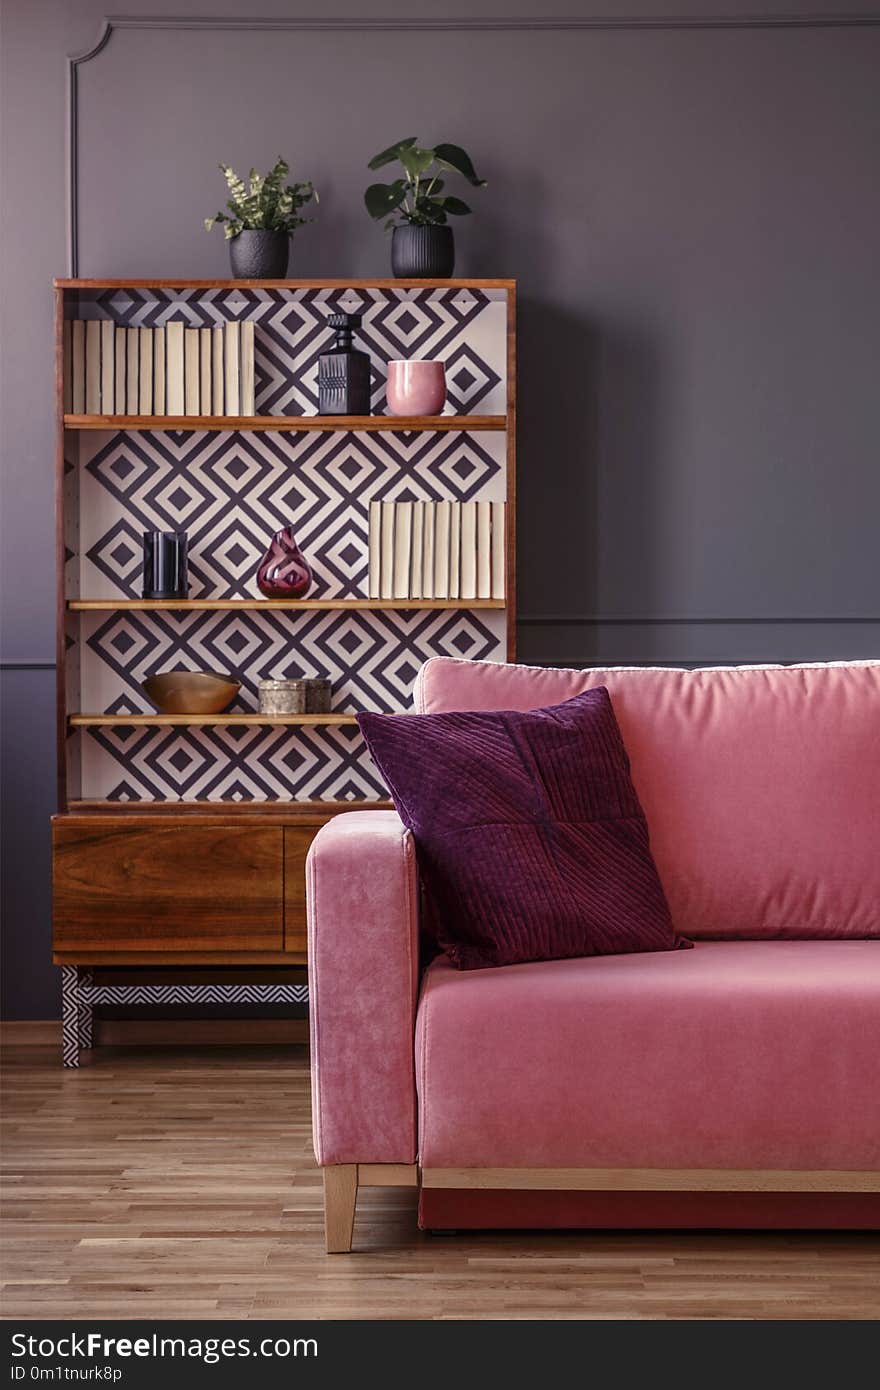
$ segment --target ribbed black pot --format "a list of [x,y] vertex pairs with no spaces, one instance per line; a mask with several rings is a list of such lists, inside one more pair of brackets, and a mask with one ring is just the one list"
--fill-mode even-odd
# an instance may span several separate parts
[[245,279],[282,279],[286,276],[289,254],[289,237],[286,232],[271,230],[243,230],[229,242],[231,270],[234,278]]
[[454,271],[455,253],[453,230],[448,226],[423,226],[407,223],[395,226],[392,236],[391,261],[394,276],[400,278],[448,278]]

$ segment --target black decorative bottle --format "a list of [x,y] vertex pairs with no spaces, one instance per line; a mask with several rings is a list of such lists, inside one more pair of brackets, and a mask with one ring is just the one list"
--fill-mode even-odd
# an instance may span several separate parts
[[361,325],[361,315],[336,312],[328,317],[328,325],[337,331],[334,346],[320,356],[318,373],[319,413],[323,415],[370,415],[371,381],[370,357],[368,353],[355,349],[353,345],[353,332]]

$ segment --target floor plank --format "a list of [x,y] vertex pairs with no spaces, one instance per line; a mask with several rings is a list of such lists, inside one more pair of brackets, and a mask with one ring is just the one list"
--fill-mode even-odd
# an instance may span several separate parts
[[440,1240],[417,1232],[413,1190],[367,1189],[359,1195],[353,1254],[328,1257],[323,1252],[322,1183],[312,1156],[307,1055],[304,1048],[99,1049],[78,1072],[60,1069],[56,1047],[12,1042],[5,1049],[2,1312],[5,1318],[385,1318],[616,1319],[875,1319],[880,1317],[880,1238],[865,1234],[468,1233]]

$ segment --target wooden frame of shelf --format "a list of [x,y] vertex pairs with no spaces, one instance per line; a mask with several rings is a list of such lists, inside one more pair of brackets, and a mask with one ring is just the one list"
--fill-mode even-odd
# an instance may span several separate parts
[[[244,624],[272,628],[265,615],[303,613],[302,631],[333,626],[333,613],[362,615],[358,628],[454,631],[460,625],[456,613],[484,610],[489,654],[515,659],[515,342],[516,286],[510,279],[400,280],[392,278],[258,281],[184,278],[59,278],[55,282],[58,807],[53,828],[54,960],[70,970],[65,988],[65,1031],[76,1030],[76,1002],[66,986],[97,963],[154,966],[282,966],[305,962],[305,859],[314,834],[333,816],[358,807],[391,808],[386,801],[186,801],[184,797],[236,794],[190,777],[156,782],[155,794],[179,792],[179,801],[110,801],[101,797],[129,794],[116,785],[130,763],[133,796],[155,792],[148,776],[138,783],[135,746],[188,740],[187,728],[204,747],[227,740],[223,729],[244,726],[228,740],[243,747],[272,742],[271,725],[307,728],[338,730],[339,747],[354,742],[355,714],[265,715],[255,711],[197,715],[102,713],[116,692],[87,667],[89,634],[107,625],[101,615],[156,613],[155,626],[178,627],[161,613],[200,614],[255,615]],[[88,552],[87,525],[79,534],[80,508],[92,507],[84,490],[80,501],[80,469],[105,442],[94,435],[130,432],[212,434],[191,448],[218,451],[228,446],[221,434],[265,434],[253,447],[288,458],[356,445],[320,436],[364,433],[363,449],[377,457],[403,457],[407,449],[389,436],[419,433],[412,452],[431,453],[435,433],[443,450],[467,452],[467,434],[482,434],[478,449],[506,472],[505,598],[488,599],[250,598],[114,599],[80,596],[82,585],[103,589],[93,569],[75,559],[64,576],[68,554]],[[254,317],[252,291],[353,291],[384,291],[373,300],[416,299],[423,291],[482,292],[488,348],[472,343],[500,380],[475,408],[506,412],[432,416],[206,415],[82,414],[64,410],[64,318],[112,318],[129,326],[140,321],[102,294],[126,290],[149,291],[220,291],[232,317]],[[118,757],[113,781],[100,770],[83,778],[87,749],[100,746],[100,757]],[[413,640],[416,660],[438,648]],[[293,642],[300,629],[293,623],[275,629]],[[505,490],[480,483],[479,491],[497,499]],[[406,623],[368,615],[415,614]],[[440,482],[439,494],[457,496],[460,490]],[[214,870],[226,886],[219,905]],[[68,635],[76,639],[68,669]],[[256,777],[244,796],[260,792]],[[218,906],[225,915],[223,931],[218,928]],[[139,729],[117,738],[112,730]],[[308,393],[299,404],[314,409]],[[80,653],[87,679],[79,679]],[[262,726],[266,735],[245,733]]]
[[69,600],[67,604],[68,611],[213,611],[279,610],[284,611],[419,611],[476,609],[503,610],[507,605],[505,599],[396,599],[198,599],[177,600],[171,599],[150,600],[142,599],[91,599]]
[[357,722],[355,714],[271,714],[236,712],[210,714],[167,714],[163,713],[107,714],[72,714],[67,717],[70,728],[96,727],[175,726],[258,726],[285,725],[309,727],[354,726]]
[[387,277],[371,278],[356,278],[240,279],[178,277],[174,278],[110,278],[56,277],[52,283],[57,290],[93,292],[107,289],[226,289],[349,290],[374,289],[418,290],[432,289],[455,290],[500,290],[509,293],[515,289],[516,281],[508,278],[460,278],[412,279]]
[[331,416],[309,415],[294,416],[144,415],[87,415],[65,414],[63,428],[81,431],[129,430],[134,431],[181,431],[196,430],[215,431],[348,432],[402,432],[505,431],[507,417],[490,415],[454,416]]

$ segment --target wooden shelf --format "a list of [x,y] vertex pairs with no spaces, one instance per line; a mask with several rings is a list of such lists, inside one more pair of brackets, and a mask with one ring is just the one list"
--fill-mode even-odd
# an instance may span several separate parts
[[335,432],[420,431],[424,432],[477,431],[504,431],[507,427],[506,415],[376,416],[332,416],[304,415],[300,416],[104,415],[64,414],[64,429],[101,431],[114,430],[228,431]]
[[177,288],[206,289],[307,289],[390,289],[411,290],[436,289],[498,289],[508,291],[515,289],[517,281],[511,278],[469,278],[401,279],[388,277],[370,278],[285,279],[171,278],[84,278],[56,277],[53,283],[56,289],[83,290],[98,290],[118,288],[157,289]]
[[163,599],[82,599],[68,601],[67,607],[71,611],[114,611],[118,610],[139,611],[164,610],[176,611],[305,610],[311,611],[440,610],[503,610],[507,602],[503,599],[415,599],[411,600],[351,599],[191,599],[184,600]]
[[109,801],[105,799],[80,798],[70,800],[66,811],[58,813],[57,819],[67,815],[93,814],[97,815],[164,816],[175,816],[183,813],[209,817],[250,817],[279,819],[287,823],[320,824],[340,810],[394,810],[393,802],[389,800],[370,800],[343,802],[317,800],[313,801],[291,802],[282,800],[258,799],[242,802],[197,800],[142,801]]
[[214,714],[73,714],[69,716],[70,727],[201,726],[255,726],[284,725],[307,726],[355,726],[357,721],[353,714],[286,714],[272,715],[257,713],[230,712]]

